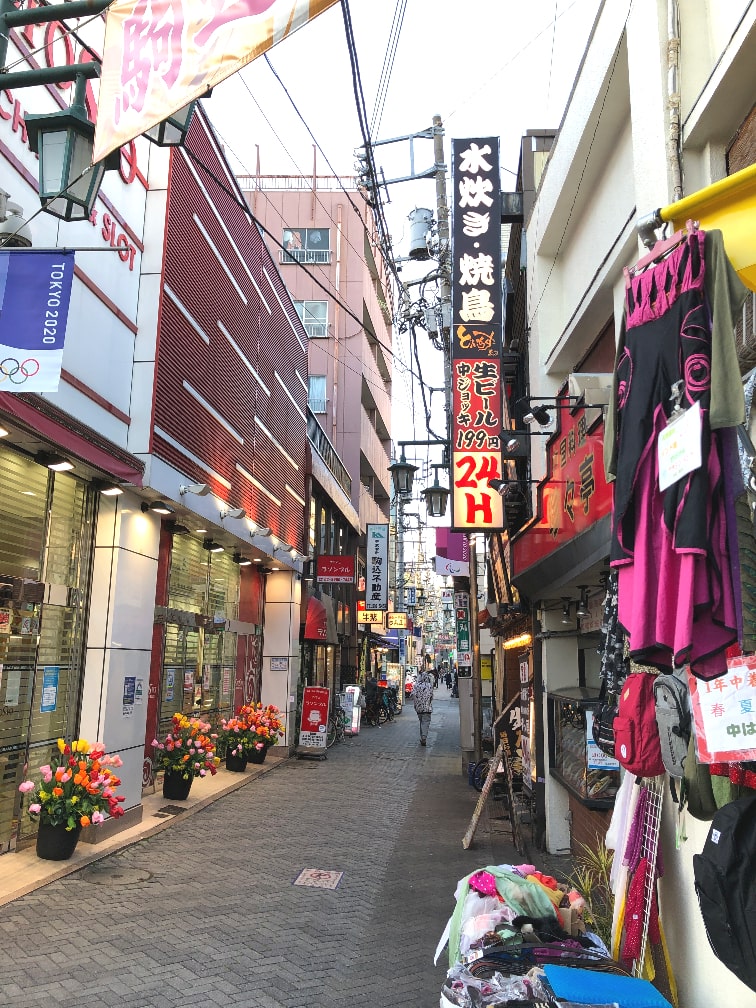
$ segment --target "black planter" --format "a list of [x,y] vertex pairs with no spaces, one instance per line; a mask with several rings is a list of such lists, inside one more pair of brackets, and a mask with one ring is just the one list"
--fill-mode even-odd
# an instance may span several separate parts
[[71,830],[66,830],[65,826],[61,826],[40,822],[36,844],[36,853],[39,858],[47,860],[61,861],[70,859],[77,845],[82,826],[78,826]]
[[255,764],[260,764],[264,763],[268,748],[267,746],[260,749],[253,748],[248,751],[248,762]]
[[193,780],[193,776],[184,777],[178,772],[165,771],[163,781],[163,797],[172,800],[186,800],[190,792]]
[[248,760],[247,751],[242,748],[239,754],[234,754],[229,747],[226,752],[225,761],[226,769],[233,772],[245,772]]

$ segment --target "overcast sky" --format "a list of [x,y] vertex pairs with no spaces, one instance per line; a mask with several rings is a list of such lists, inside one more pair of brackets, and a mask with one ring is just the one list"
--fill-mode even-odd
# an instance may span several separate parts
[[[447,165],[452,137],[500,136],[503,188],[514,188],[521,136],[528,130],[558,127],[600,0],[349,0],[366,109],[374,141],[402,136],[430,127],[434,113],[442,117]],[[263,56],[216,88],[204,105],[224,143],[233,170],[240,174],[255,174],[258,152],[262,174],[311,174],[313,170],[313,137],[323,151],[316,154],[318,174],[344,174],[354,174],[354,150],[363,144],[358,124],[341,4],[337,4],[269,52],[270,61],[292,98],[288,98]],[[394,430],[402,429],[401,438],[427,438],[423,416],[408,405],[419,400],[406,337],[396,337]],[[392,185],[386,213],[397,259],[407,254],[408,214],[416,206],[435,208],[435,182],[431,180]],[[378,146],[374,157],[388,180],[410,174],[409,144]],[[402,21],[379,122],[373,119],[387,52],[398,22]],[[425,341],[423,378],[431,387],[444,384],[440,355]],[[415,172],[433,165],[432,142],[420,140],[415,146]],[[404,279],[418,275],[416,265],[405,268]],[[434,394],[434,407],[442,412],[443,396]]]

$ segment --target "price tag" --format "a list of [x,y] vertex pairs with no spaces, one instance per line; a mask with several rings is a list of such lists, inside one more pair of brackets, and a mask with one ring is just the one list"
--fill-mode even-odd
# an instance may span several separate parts
[[657,449],[659,480],[659,490],[663,491],[684,476],[701,466],[701,441],[702,421],[700,403],[694,403],[691,407],[672,419],[664,430],[659,433]]

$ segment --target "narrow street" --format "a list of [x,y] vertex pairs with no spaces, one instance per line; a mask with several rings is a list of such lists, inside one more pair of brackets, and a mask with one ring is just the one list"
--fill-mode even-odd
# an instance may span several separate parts
[[[462,841],[478,796],[461,772],[457,700],[438,688],[427,748],[420,748],[417,719],[410,703],[395,720],[332,747],[326,761],[290,760],[156,835],[142,840],[2,907],[6,955],[0,974],[3,1008],[94,1005],[140,1008],[211,1006],[230,1008],[315,1008],[358,1004],[367,1008],[436,1006],[447,963],[444,956],[433,966],[434,949],[452,911],[456,881],[481,865],[526,860],[511,846],[506,824],[491,824],[484,812],[471,849],[463,850]],[[293,884],[304,868],[344,873],[334,890]]]

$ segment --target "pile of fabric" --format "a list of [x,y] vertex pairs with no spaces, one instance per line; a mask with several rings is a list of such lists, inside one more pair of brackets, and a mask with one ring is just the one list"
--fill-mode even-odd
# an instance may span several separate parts
[[629,976],[621,965],[613,960],[600,937],[587,929],[583,919],[585,900],[581,893],[537,870],[534,865],[501,865],[482,868],[459,881],[455,893],[456,906],[436,949],[435,962],[448,945],[449,967],[440,998],[440,1008],[472,1008],[476,1006],[518,1008],[541,1005],[557,1008],[568,1004],[596,1006],[610,1004],[635,1008],[671,1008],[670,1003],[649,982]]

